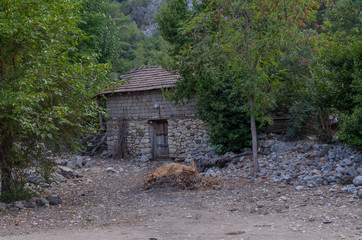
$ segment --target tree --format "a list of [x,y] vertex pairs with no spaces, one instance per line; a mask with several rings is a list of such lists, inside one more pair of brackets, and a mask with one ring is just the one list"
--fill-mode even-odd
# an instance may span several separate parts
[[361,59],[362,55],[361,26],[361,1],[343,0],[337,1],[327,1],[324,16],[324,21],[319,34],[313,46],[313,52],[307,62],[311,73],[308,77],[313,87],[306,89],[312,97],[311,101],[317,113],[320,120],[319,125],[320,131],[319,136],[322,140],[331,141],[335,130],[329,128],[331,114],[338,115],[338,119],[341,126],[340,139],[352,146],[362,148],[362,133],[361,129],[362,119],[361,115],[362,109],[362,96]]
[[[211,75],[220,76],[224,73],[238,80],[236,85],[242,90],[243,108],[250,118],[254,165],[254,175],[256,176],[259,170],[257,155],[257,146],[256,121],[263,123],[271,120],[268,116],[269,110],[273,108],[280,83],[281,75],[286,70],[280,67],[281,58],[291,49],[296,47],[305,36],[301,30],[309,21],[313,19],[319,4],[315,1],[302,1],[248,0],[226,1],[213,0],[209,1],[202,1],[194,6],[195,11],[182,21],[177,19],[180,15],[175,16],[176,22],[176,27],[170,28],[168,24],[163,21],[172,16],[166,9],[160,11],[160,30],[164,36],[170,36],[170,30],[177,30],[177,35],[171,38],[173,42],[180,38],[190,39],[185,45],[177,45],[181,50],[175,52],[174,56],[175,62],[175,68],[179,69],[182,77],[183,90],[176,90],[176,98],[181,99],[190,93],[183,91],[192,89],[197,95],[199,90],[198,85],[200,79],[205,79],[204,76]],[[179,0],[168,0],[168,6],[174,3],[180,4],[186,2]]]
[[80,5],[78,1],[48,0],[3,0],[0,4],[0,99],[0,141],[1,199],[8,202],[24,198],[24,169],[33,166],[39,167],[44,163],[49,166],[49,155],[44,149],[57,150],[62,144],[72,144],[75,140],[74,136],[79,136],[93,129],[99,109],[94,95],[95,91],[100,91],[107,81],[107,64],[97,64],[93,55],[73,54],[78,51],[77,44],[86,37],[78,27],[80,23]]
[[121,40],[124,28],[128,28],[130,18],[122,13],[120,9],[120,3],[108,0],[85,0],[82,5],[81,16],[82,20],[79,25],[79,28],[85,32],[88,37],[79,44],[78,49],[79,53],[83,53],[87,54],[92,53],[97,53],[97,61],[100,63],[110,63],[112,66],[112,71],[120,73],[120,72],[124,71],[124,66],[121,59],[122,47],[125,44]]

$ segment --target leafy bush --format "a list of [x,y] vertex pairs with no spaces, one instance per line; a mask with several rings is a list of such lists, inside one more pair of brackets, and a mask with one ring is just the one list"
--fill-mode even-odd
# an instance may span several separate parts
[[243,107],[244,105],[244,101],[241,97],[241,91],[232,75],[224,74],[225,75],[216,77],[210,74],[207,78],[199,82],[199,89],[197,97],[198,105],[198,111],[202,119],[208,122],[208,133],[211,143],[214,147],[215,152],[219,154],[223,154],[227,152],[231,152],[238,153],[242,152],[244,147],[251,146],[250,119]]
[[290,109],[289,112],[290,120],[288,123],[287,127],[286,136],[287,138],[292,140],[296,139],[301,136],[302,129],[305,127],[312,114],[312,107],[309,102],[304,101],[300,102],[296,101]]
[[354,109],[354,112],[350,115],[342,115],[340,121],[341,130],[339,134],[339,139],[344,142],[348,145],[352,147],[356,147],[357,148],[362,149],[362,107],[360,106],[359,106]]

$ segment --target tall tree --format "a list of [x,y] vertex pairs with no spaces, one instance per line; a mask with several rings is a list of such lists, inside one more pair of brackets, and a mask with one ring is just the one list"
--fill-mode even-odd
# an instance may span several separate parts
[[42,154],[46,148],[54,150],[62,144],[74,142],[74,136],[79,136],[93,128],[99,108],[93,94],[102,88],[107,81],[107,64],[96,64],[92,55],[74,54],[78,44],[86,37],[78,27],[80,23],[80,11],[81,7],[78,1],[50,0],[2,0],[0,4],[0,158],[1,180],[1,199],[8,201],[22,199],[24,191],[24,176],[22,171],[26,168],[32,166],[38,166],[42,163],[48,164],[50,160],[48,154]]
[[[191,39],[184,45],[179,44],[180,50],[174,54],[175,66],[179,69],[184,82],[180,86],[186,83],[189,87],[182,86],[185,90],[192,89],[197,95],[199,80],[208,75],[222,76],[223,72],[228,71],[227,75],[237,78],[237,84],[242,90],[241,98],[244,99],[243,109],[250,117],[254,165],[254,175],[258,175],[259,169],[257,154],[257,144],[256,121],[263,122],[269,121],[268,112],[275,104],[275,99],[280,83],[280,76],[285,70],[279,67],[282,56],[293,48],[298,47],[299,41],[305,37],[301,30],[309,21],[313,19],[319,4],[315,1],[303,0],[280,1],[276,0],[211,0],[200,2],[194,6],[195,11],[184,21],[176,20],[180,15],[175,16],[177,35],[171,38],[171,42],[182,38]],[[172,17],[169,12],[161,9],[159,19],[160,29],[166,37],[170,31],[167,22],[163,27],[165,16]],[[168,0],[170,6],[173,2],[186,5],[184,0]],[[184,98],[186,92],[180,89],[175,91],[184,93],[177,95]]]

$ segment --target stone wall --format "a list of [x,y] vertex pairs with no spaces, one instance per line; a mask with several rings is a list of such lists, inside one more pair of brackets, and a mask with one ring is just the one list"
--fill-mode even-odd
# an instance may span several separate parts
[[206,130],[206,124],[202,120],[195,118],[191,118],[177,119],[170,119],[168,122],[169,132],[168,136],[169,144],[170,157],[179,160],[186,158],[186,154],[191,152],[206,151],[208,147],[208,143],[207,142],[208,138]]
[[[107,107],[109,110],[109,117],[107,120],[107,135],[108,153],[111,154],[115,151],[120,137],[120,132],[121,121],[126,119],[127,127],[125,139],[127,144],[127,148],[131,158],[152,158],[151,137],[151,120],[167,120],[168,124],[168,140],[170,157],[176,159],[184,158],[188,152],[207,149],[207,140],[206,125],[202,120],[198,119],[195,110],[195,102],[193,99],[189,104],[182,106],[174,106],[164,98],[160,90],[153,90],[151,91],[116,94],[107,96]],[[160,105],[159,109],[154,108],[155,103]]]

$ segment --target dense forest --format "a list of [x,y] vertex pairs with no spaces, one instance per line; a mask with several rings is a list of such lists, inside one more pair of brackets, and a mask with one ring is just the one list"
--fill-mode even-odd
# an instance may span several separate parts
[[[340,141],[356,148],[362,148],[362,91],[361,68],[362,45],[361,36],[361,0],[284,1],[272,0],[203,0],[199,1],[175,0],[154,1],[148,0],[123,1],[99,0],[2,0],[0,4],[0,131],[1,196],[5,202],[28,197],[24,188],[24,169],[35,165],[46,177],[51,167],[50,157],[46,150],[76,149],[79,137],[97,130],[99,111],[106,115],[105,110],[99,107],[94,94],[109,86],[117,84],[111,76],[117,76],[139,66],[161,65],[170,70],[178,71],[182,77],[174,90],[165,93],[170,100],[179,103],[196,94],[199,116],[208,123],[210,140],[218,153],[239,152],[246,146],[253,146],[256,161],[257,131],[267,123],[271,123],[270,111],[276,110],[286,112],[291,117],[285,138],[296,139],[309,131],[320,141],[327,142]],[[337,118],[338,126],[332,121],[331,117]]]

